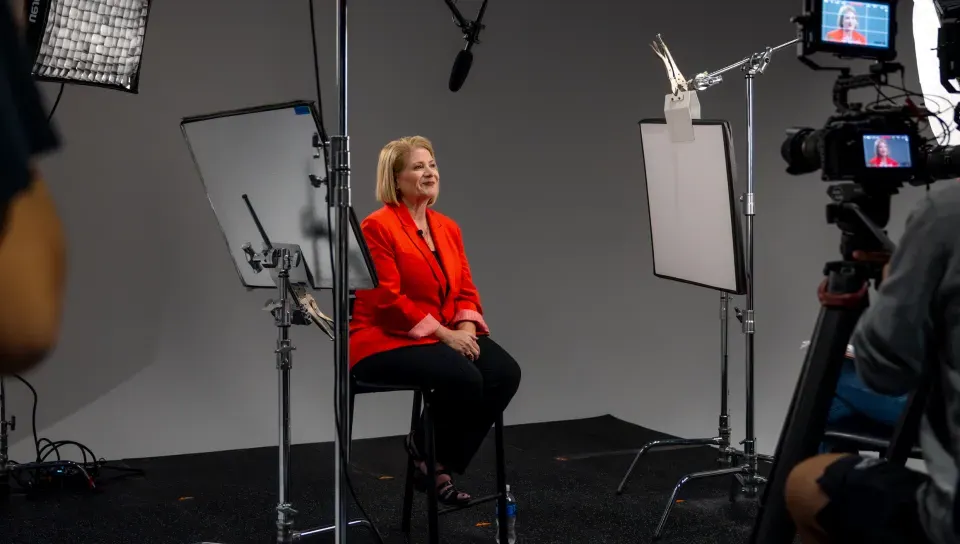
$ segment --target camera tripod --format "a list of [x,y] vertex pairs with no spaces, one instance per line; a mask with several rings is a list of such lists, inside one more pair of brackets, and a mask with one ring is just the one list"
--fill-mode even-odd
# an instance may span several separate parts
[[[796,465],[817,453],[825,432],[826,423],[847,348],[857,323],[869,304],[868,288],[871,282],[880,287],[884,257],[892,254],[895,247],[882,229],[889,219],[890,198],[899,184],[874,184],[870,193],[857,184],[842,184],[829,187],[828,193],[834,201],[827,205],[827,222],[837,224],[842,231],[841,248],[843,259],[826,263],[823,271],[825,278],[817,291],[821,307],[799,379],[776,450],[774,462],[750,544],[792,544],[796,535],[796,529],[786,509],[784,494],[787,476]],[[931,379],[929,375],[921,379],[921,386],[911,397],[885,456],[893,462],[904,463],[915,440]],[[862,257],[879,256],[873,259]]]

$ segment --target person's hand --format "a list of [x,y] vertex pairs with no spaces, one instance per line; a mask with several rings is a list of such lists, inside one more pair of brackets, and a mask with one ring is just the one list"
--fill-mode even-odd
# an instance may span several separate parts
[[459,330],[465,331],[476,336],[477,331],[475,322],[470,321],[463,321],[458,323],[456,328]]
[[479,347],[476,341],[477,337],[475,335],[463,330],[452,330],[443,328],[438,332],[437,337],[445,344],[449,346],[459,353],[471,360],[475,360],[479,355]]

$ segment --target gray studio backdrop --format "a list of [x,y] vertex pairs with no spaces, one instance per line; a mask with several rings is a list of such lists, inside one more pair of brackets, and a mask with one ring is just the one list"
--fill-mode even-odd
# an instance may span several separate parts
[[[374,176],[378,151],[392,137],[422,133],[436,143],[443,185],[437,209],[459,221],[493,334],[524,366],[524,383],[506,418],[512,424],[611,415],[651,428],[689,437],[716,433],[719,389],[718,294],[654,278],[652,272],[637,119],[660,115],[667,82],[661,62],[647,45],[660,31],[686,76],[732,63],[753,51],[790,40],[800,1],[693,2],[679,12],[670,4],[611,0],[575,4],[542,0],[492,0],[471,76],[458,95],[446,90],[452,60],[463,43],[442,0],[356,1],[350,3],[350,103],[354,200],[360,218],[375,209]],[[314,96],[307,4],[303,1],[158,1],[151,16],[140,96],[69,86],[55,117],[67,146],[42,164],[66,223],[70,247],[69,294],[62,341],[50,360],[26,377],[38,388],[40,436],[81,441],[106,458],[166,455],[276,444],[275,328],[262,306],[269,294],[243,291],[179,130],[180,117]],[[786,51],[757,82],[757,420],[760,452],[773,451],[802,360],[799,345],[809,336],[818,309],[815,294],[823,261],[837,255],[838,231],[824,223],[825,186],[817,176],[788,177],[778,151],[786,126],[820,125],[831,112],[832,74],[813,73]],[[296,443],[332,440],[332,343],[310,328],[295,329],[293,430]],[[408,423],[409,396],[391,393],[358,400],[356,436],[402,434]],[[744,89],[738,74],[729,74],[726,83],[700,96],[705,117],[730,119],[736,135],[741,174],[745,174]],[[336,131],[334,5],[317,1],[324,110],[329,131]],[[731,399],[736,441],[743,438],[743,342],[737,326],[731,330]],[[30,457],[29,395],[11,381],[12,409],[19,417],[13,458]],[[901,8],[900,56],[916,83],[909,0]],[[890,232],[899,238],[905,215],[921,193],[912,189],[897,199]],[[466,13],[475,13],[479,1],[459,2]]]

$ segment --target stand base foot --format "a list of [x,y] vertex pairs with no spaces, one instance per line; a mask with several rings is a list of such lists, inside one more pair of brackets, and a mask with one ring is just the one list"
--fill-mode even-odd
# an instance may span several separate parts
[[[334,525],[333,525],[298,531],[293,531],[288,535],[278,535],[277,544],[286,544],[295,542],[315,536],[329,534],[333,533],[336,528]],[[358,527],[364,527],[376,536],[380,542],[383,542],[382,536],[377,531],[373,524],[367,520],[363,519],[349,521],[347,525],[351,528]],[[220,542],[199,541],[190,544],[228,544]]]
[[719,437],[712,438],[678,439],[655,440],[644,444],[637,453],[621,481],[616,491],[617,496],[622,494],[640,458],[648,452],[657,449],[679,449],[695,447],[702,447],[715,446],[723,449],[724,446],[723,439]]
[[[316,528],[294,532],[294,539],[295,541],[323,534],[333,533],[335,530],[335,525],[331,525],[329,526]],[[359,519],[355,520],[352,520],[347,523],[348,527],[352,528],[357,527],[361,527],[365,528],[376,536],[381,543],[382,541],[382,537],[371,522],[365,519]]]
[[759,487],[766,483],[766,478],[755,473],[749,465],[735,467],[692,473],[681,478],[674,488],[668,501],[654,534],[654,540],[658,540],[662,535],[667,520],[675,504],[681,487],[690,481],[715,477],[731,476],[730,501],[734,502],[741,495],[753,499],[759,498]]

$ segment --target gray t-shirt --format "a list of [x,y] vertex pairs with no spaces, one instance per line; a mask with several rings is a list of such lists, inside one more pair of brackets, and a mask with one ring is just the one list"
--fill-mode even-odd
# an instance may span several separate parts
[[953,185],[926,195],[909,217],[904,234],[891,260],[889,274],[858,324],[852,339],[859,377],[872,389],[882,394],[900,396],[916,388],[925,364],[936,364],[940,386],[933,392],[920,428],[920,442],[930,479],[918,492],[921,518],[931,540],[938,544],[954,544],[960,541],[953,530],[953,502],[957,484],[960,454],[960,182],[945,182]]

